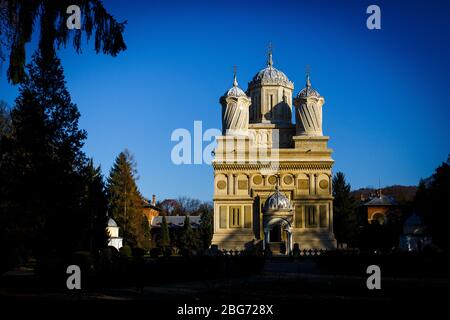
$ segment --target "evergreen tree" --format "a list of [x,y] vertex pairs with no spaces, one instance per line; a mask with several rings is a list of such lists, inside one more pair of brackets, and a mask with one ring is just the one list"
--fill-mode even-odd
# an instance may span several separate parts
[[118,155],[112,168],[107,182],[108,198],[110,213],[120,228],[125,243],[133,247],[137,246],[143,248],[145,247],[146,237],[143,227],[143,200],[136,184],[136,164],[132,156],[127,149]]
[[415,199],[415,207],[419,214],[424,218],[424,222],[430,227],[433,243],[440,247],[442,250],[450,251],[450,241],[448,235],[448,227],[450,223],[450,218],[448,206],[448,200],[450,197],[450,154],[447,161],[443,163],[436,169],[434,174],[428,179],[421,181]]
[[165,215],[163,215],[161,225],[160,233],[159,246],[160,247],[164,249],[170,245],[170,236],[167,221]]
[[1,233],[7,240],[9,250],[14,251],[16,256],[25,256],[30,253],[44,255],[49,252],[64,252],[80,249],[82,234],[89,221],[80,207],[83,194],[83,183],[82,172],[86,162],[84,154],[81,149],[87,134],[78,128],[79,113],[76,105],[72,103],[70,96],[65,86],[63,70],[57,57],[53,55],[50,63],[44,61],[41,55],[38,51],[32,58],[32,62],[28,67],[28,77],[20,87],[19,94],[11,114],[11,132],[9,136],[2,136],[0,167],[1,182],[0,199]]
[[106,191],[100,167],[95,167],[92,159],[90,159],[84,171],[84,179],[85,191],[82,205],[84,211],[88,213],[89,219],[89,228],[85,238],[91,251],[96,251],[107,246],[109,236],[106,231],[107,223],[107,217],[108,201],[106,195]]
[[200,209],[201,213],[201,217],[199,231],[199,235],[203,249],[207,249],[210,247],[212,238],[213,236],[213,209],[210,203],[203,203]]
[[150,226],[149,221],[145,215],[143,213],[142,217],[141,228],[143,235],[143,239],[142,248],[146,250],[147,252],[151,247],[151,230]]
[[333,186],[333,209],[334,217],[333,221],[334,225],[334,232],[338,243],[347,243],[352,245],[356,243],[358,229],[357,220],[357,215],[355,202],[350,193],[352,187],[346,182],[344,173],[338,172],[333,178],[332,182]]
[[198,242],[197,235],[193,230],[190,221],[189,215],[186,215],[185,217],[182,234],[181,239],[180,247],[191,250],[196,250],[198,247]]
[[[76,52],[81,53],[81,41],[83,33],[88,40],[94,33],[95,42],[94,43],[95,51],[115,56],[126,48],[122,35],[126,22],[119,23],[106,11],[101,0],[78,0],[75,4],[81,8],[81,28],[77,30],[69,30],[66,25],[67,17],[67,8],[75,3],[67,0],[50,1],[44,0],[1,0],[0,5],[0,59],[4,59],[3,55],[9,54],[8,80],[14,83],[20,83],[26,80],[25,68],[26,52],[26,44],[31,41],[34,31],[39,29],[39,49],[43,55],[45,64],[50,64],[56,48],[66,44],[71,39]],[[8,51],[3,53],[4,47]]]
[[0,101],[0,139],[2,139],[2,137],[7,137],[11,132],[11,121],[10,112],[7,103],[1,100]]

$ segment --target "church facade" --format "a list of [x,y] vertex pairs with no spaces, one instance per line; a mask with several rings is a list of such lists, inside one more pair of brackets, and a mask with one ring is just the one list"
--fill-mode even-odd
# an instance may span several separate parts
[[[260,245],[273,251],[290,252],[296,243],[301,249],[331,249],[337,247],[333,232],[333,217],[331,173],[333,163],[332,150],[327,147],[329,137],[322,134],[322,109],[325,99],[312,87],[308,74],[305,86],[293,99],[294,85],[285,74],[273,66],[272,53],[268,54],[267,67],[258,72],[248,84],[247,92],[240,89],[235,74],[233,85],[220,99],[222,110],[222,135],[216,137],[217,145],[213,162],[214,176],[214,233],[212,243],[223,249],[241,250],[253,245]],[[291,121],[295,112],[295,124]]]

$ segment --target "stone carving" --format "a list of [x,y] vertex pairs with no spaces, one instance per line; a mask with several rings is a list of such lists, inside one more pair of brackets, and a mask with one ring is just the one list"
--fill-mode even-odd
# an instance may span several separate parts
[[320,188],[325,189],[329,188],[328,187],[328,181],[324,179],[320,181],[319,184]]
[[254,77],[249,83],[249,88],[258,85],[281,85],[289,88],[293,88],[293,84],[283,72],[277,69],[272,66],[268,66],[257,73]]
[[268,182],[273,185],[276,184],[277,181],[277,177],[274,175],[273,175],[268,178]]
[[247,132],[248,126],[248,107],[242,104],[238,104],[234,102],[229,102],[225,108],[223,123],[225,133],[229,132],[231,133],[236,132],[240,132],[242,133]]
[[286,175],[285,177],[284,175],[283,182],[288,185],[292,184],[293,180],[292,176],[290,175]]
[[288,197],[286,197],[277,187],[277,190],[271,195],[269,197],[265,203],[264,206],[263,211],[267,212],[270,210],[290,209],[294,209]]
[[272,135],[272,130],[266,129],[268,130],[262,129],[249,129],[249,135],[251,139],[254,146],[261,147],[272,147],[273,142]]
[[259,185],[262,184],[263,181],[262,176],[258,175],[257,175],[253,177],[253,182],[255,185]]
[[272,53],[269,53],[267,64],[267,67],[259,71],[248,84],[250,89],[253,87],[261,85],[280,85],[288,88],[293,89],[294,85],[283,72],[273,67]]
[[226,182],[222,180],[220,181],[218,181],[217,184],[217,188],[221,190],[225,189],[226,187]]

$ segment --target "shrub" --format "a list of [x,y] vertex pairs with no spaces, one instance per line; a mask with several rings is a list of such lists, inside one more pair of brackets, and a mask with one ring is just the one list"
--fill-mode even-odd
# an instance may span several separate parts
[[161,254],[162,253],[161,248],[157,247],[150,249],[150,256],[153,258],[158,258]]
[[168,257],[172,255],[172,249],[171,247],[167,247],[163,249],[163,255],[164,257]]
[[79,265],[81,268],[85,268],[90,269],[94,262],[94,259],[91,253],[87,251],[78,251],[72,253],[71,260],[74,264]]
[[127,258],[132,256],[132,251],[130,247],[131,246],[126,245],[122,247],[119,250],[120,255],[123,257],[127,257]]
[[141,258],[145,255],[146,251],[144,249],[137,247],[139,248],[134,248],[132,249],[132,253],[133,257],[140,258]]

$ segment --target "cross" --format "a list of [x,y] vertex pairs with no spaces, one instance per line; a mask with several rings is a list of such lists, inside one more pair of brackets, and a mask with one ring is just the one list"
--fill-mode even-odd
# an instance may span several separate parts
[[273,65],[272,56],[272,48],[273,50],[272,44],[273,43],[269,42],[268,50],[268,54],[267,65],[271,67]]
[[310,68],[309,64],[307,65],[306,66],[306,86],[308,89],[311,85],[310,80]]
[[233,66],[234,72],[233,86],[236,87],[238,86],[238,84],[236,76],[237,70],[237,66],[235,65]]

